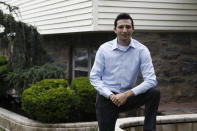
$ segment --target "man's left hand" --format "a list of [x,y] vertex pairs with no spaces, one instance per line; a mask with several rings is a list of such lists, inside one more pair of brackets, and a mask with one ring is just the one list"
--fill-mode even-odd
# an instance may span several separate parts
[[111,99],[114,104],[119,107],[122,105],[124,105],[129,97],[133,96],[134,94],[130,89],[129,91],[122,93],[114,95],[113,94],[113,99]]

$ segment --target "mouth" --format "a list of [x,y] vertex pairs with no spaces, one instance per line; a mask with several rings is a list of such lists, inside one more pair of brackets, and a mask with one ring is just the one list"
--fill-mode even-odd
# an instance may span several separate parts
[[129,36],[127,34],[123,34],[122,37],[127,38]]

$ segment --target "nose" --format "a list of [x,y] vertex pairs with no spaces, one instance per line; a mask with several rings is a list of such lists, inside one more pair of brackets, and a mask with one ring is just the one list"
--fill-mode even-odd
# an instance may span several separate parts
[[127,32],[127,29],[124,25],[123,32]]

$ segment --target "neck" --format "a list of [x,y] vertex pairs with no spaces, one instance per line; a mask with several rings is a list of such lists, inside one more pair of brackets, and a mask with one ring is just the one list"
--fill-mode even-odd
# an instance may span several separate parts
[[129,39],[130,40],[126,39],[128,40],[122,40],[118,39],[118,43],[123,46],[128,46],[129,45],[131,40]]

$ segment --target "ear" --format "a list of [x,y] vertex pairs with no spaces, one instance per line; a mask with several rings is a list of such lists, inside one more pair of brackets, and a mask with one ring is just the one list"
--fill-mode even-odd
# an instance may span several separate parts
[[117,33],[116,28],[115,26],[114,28],[114,32]]
[[135,31],[133,27],[132,33]]

